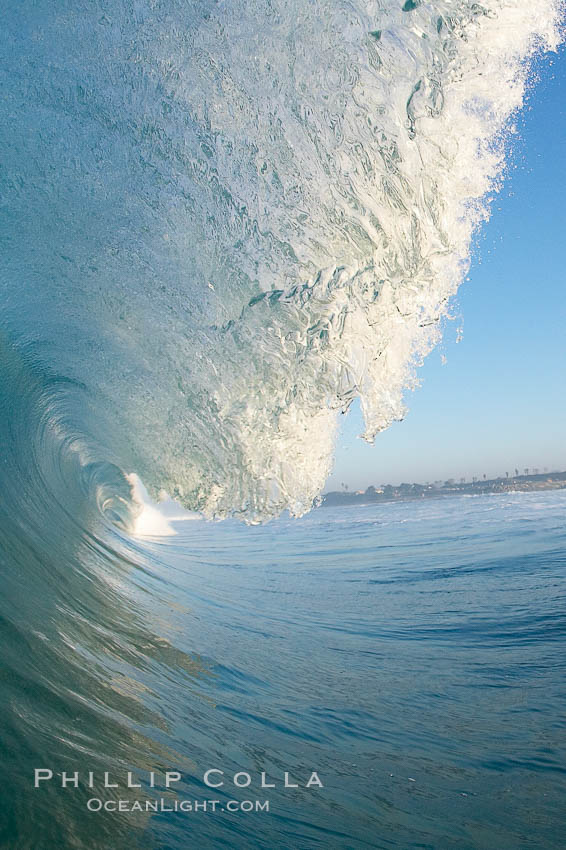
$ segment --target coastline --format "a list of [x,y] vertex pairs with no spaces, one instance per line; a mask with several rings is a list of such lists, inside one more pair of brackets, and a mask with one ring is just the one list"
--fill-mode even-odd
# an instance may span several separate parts
[[382,485],[378,488],[371,486],[364,491],[351,492],[346,490],[342,491],[333,491],[323,494],[319,507],[358,505],[403,501],[420,501],[424,499],[436,499],[457,495],[477,495],[503,493],[532,492],[566,489],[566,472],[544,473],[540,474],[522,475],[458,483],[452,479],[441,485],[433,484],[403,483],[397,486],[389,485]]

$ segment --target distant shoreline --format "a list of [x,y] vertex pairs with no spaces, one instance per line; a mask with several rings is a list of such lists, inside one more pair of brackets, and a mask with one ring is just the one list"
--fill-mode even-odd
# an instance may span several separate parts
[[514,476],[460,483],[450,480],[441,485],[431,484],[403,483],[397,486],[385,485],[378,487],[369,487],[364,491],[351,492],[346,490],[329,492],[322,496],[321,507],[356,505],[403,501],[419,501],[426,499],[465,494],[472,495],[519,492],[534,492],[566,489],[566,472],[552,472],[539,474]]

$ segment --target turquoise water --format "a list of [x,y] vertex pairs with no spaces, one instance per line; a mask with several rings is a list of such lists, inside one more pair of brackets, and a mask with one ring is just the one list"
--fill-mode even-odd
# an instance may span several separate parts
[[[470,248],[505,172],[508,138],[532,77],[533,61],[559,45],[561,4],[555,0],[406,0],[23,0],[3,8],[0,51],[0,755],[2,774],[0,846],[15,850],[120,850],[124,848],[409,848],[509,850],[562,847],[564,791],[564,494],[524,495],[311,512],[332,467],[340,417],[358,398],[367,441],[406,414],[405,398],[427,353],[438,342],[455,293],[469,266]],[[200,518],[178,521],[177,535],[141,538],[157,517],[139,503],[140,480],[154,500],[171,496]],[[223,771],[225,786],[205,785],[206,771]]]
[[[560,492],[455,498],[417,503],[317,510],[300,520],[280,519],[261,527],[190,520],[178,523],[178,536],[134,542],[113,531],[113,570],[102,570],[110,558],[85,536],[76,554],[86,566],[67,583],[44,576],[26,594],[28,630],[17,646],[14,631],[4,633],[3,654],[11,660],[3,690],[3,749],[10,785],[5,798],[6,847],[100,847],[417,848],[440,850],[556,850],[563,847],[566,792],[565,694],[566,494]],[[176,800],[269,801],[269,811],[231,812],[88,813],[86,803],[90,799],[133,799],[124,786],[127,769],[148,780],[148,771],[178,770],[184,777],[176,786]],[[94,790],[59,787],[57,771],[99,771]],[[205,770],[224,770],[226,787],[213,790],[202,783]],[[54,779],[33,790],[32,767],[53,767]],[[314,770],[325,787],[282,788],[285,770],[291,782],[304,784]],[[249,788],[235,788],[229,779],[238,771],[251,774]],[[118,777],[119,790],[101,788],[103,769]],[[37,605],[42,634],[28,627]],[[261,771],[276,789],[260,789]],[[164,793],[141,789],[140,800]]]

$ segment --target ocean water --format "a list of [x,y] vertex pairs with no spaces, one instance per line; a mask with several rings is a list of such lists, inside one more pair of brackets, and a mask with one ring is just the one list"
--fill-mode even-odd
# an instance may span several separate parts
[[[177,523],[178,535],[134,542],[118,532],[112,534],[112,557],[85,536],[74,556],[83,573],[65,578],[65,571],[47,563],[41,583],[25,590],[25,640],[3,622],[2,657],[11,659],[2,690],[4,847],[63,848],[382,848],[449,850],[559,850],[564,847],[566,784],[565,688],[566,498],[565,492],[468,497],[351,508],[321,508],[298,520],[283,518],[261,527],[196,520]],[[148,780],[148,771],[178,770],[184,777],[167,800],[218,800],[219,810],[230,801],[269,801],[269,811],[121,813],[87,812],[87,800],[162,797],[164,789],[129,791],[124,788],[127,769]],[[61,789],[57,771],[96,772],[95,788]],[[222,789],[206,788],[202,778],[207,769],[222,769],[226,783]],[[33,767],[52,767],[56,778],[33,789]],[[284,774],[302,786],[315,770],[325,787],[283,788]],[[235,788],[230,778],[240,771],[251,775],[251,787]],[[121,789],[102,789],[103,770],[109,770]],[[260,788],[262,771],[275,789]]]
[[[0,37],[0,802],[0,846],[15,850],[218,847],[241,848],[557,848],[564,845],[563,494],[542,494],[312,511],[331,469],[339,419],[359,397],[367,441],[406,414],[404,398],[441,331],[470,260],[470,246],[503,179],[517,112],[536,91],[534,72],[561,41],[561,3],[550,0],[320,0],[23,0],[4,4]],[[127,795],[131,803],[217,799],[223,811],[111,811],[103,806]],[[230,801],[269,801],[270,811],[228,811]],[[222,770],[227,784],[215,789],[203,784],[206,770]],[[183,775],[172,789],[163,789],[165,771]],[[251,775],[249,788],[232,784],[236,773]],[[325,787],[304,787],[313,771]],[[124,788],[128,771],[141,787]]]

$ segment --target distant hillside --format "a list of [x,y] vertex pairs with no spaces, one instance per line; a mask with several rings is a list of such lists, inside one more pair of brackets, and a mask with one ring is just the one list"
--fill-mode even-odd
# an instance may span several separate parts
[[476,494],[554,490],[566,488],[566,472],[547,473],[507,477],[458,483],[454,480],[449,480],[440,485],[433,484],[403,483],[397,486],[390,485],[370,486],[364,491],[353,492],[346,490],[329,492],[323,495],[321,505],[326,506],[364,504],[379,502],[418,500],[425,498],[438,498],[459,494]]

